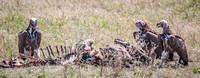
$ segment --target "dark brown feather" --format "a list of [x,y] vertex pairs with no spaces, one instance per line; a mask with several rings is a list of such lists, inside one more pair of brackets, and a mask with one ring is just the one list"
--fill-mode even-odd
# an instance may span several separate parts
[[[168,51],[169,51],[169,53],[177,52],[180,57],[180,62],[182,60],[184,65],[188,65],[188,56],[186,46],[184,41],[185,40],[180,37],[181,36],[176,35],[173,33],[172,32],[168,26],[167,29],[166,27],[163,31],[163,34],[160,34],[162,35],[158,38],[160,39],[164,42],[163,45],[165,50]],[[164,35],[167,35],[167,38],[163,36]]]
[[182,60],[184,65],[188,65],[188,56],[186,47],[185,43],[182,38],[177,37],[179,38],[175,37],[177,36],[172,35],[168,37],[168,45],[174,50],[172,51],[176,51],[180,57],[180,60]]
[[27,51],[31,51],[32,54],[30,55],[34,55],[33,54],[34,49],[39,49],[39,48],[41,41],[41,32],[37,31],[36,35],[37,36],[31,39],[28,37],[28,33],[25,29],[24,31],[21,31],[18,35],[18,43],[19,53],[24,53],[25,48]]

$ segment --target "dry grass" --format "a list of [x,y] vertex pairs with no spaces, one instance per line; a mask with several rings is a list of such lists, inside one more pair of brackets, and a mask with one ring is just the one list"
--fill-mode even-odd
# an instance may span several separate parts
[[[36,0],[0,0],[0,50],[1,54],[0,57],[0,61],[10,58],[17,54],[18,54],[17,41],[17,37],[18,33],[26,28],[31,17],[35,17],[38,19],[38,23],[39,29],[42,33],[42,40],[41,47],[45,47],[48,45],[54,45],[52,46],[63,44],[66,39],[67,45],[74,44],[81,38],[86,39],[86,38],[95,39],[95,47],[102,47],[113,42],[114,38],[118,38],[129,42],[135,45],[135,40],[133,39],[132,32],[138,30],[133,23],[137,20],[143,20],[148,23],[151,28],[158,32],[161,32],[161,29],[159,29],[154,25],[158,22],[163,19],[167,20],[171,28],[176,34],[181,35],[182,38],[185,39],[188,51],[190,61],[189,66],[183,68],[181,67],[175,70],[170,69],[172,68],[156,69],[147,69],[147,67],[134,67],[131,69],[123,69],[120,73],[120,77],[186,77],[200,77],[200,75],[192,73],[194,68],[200,68],[200,14],[200,4],[199,0],[137,0],[96,0],[98,1],[90,0]],[[18,76],[29,77],[36,77],[42,75],[43,72],[46,77],[64,77],[64,73],[57,71],[62,71],[63,66],[43,66],[41,67],[20,68],[10,69],[0,69],[2,76],[14,77]],[[81,69],[83,77],[99,77],[100,68],[86,65],[88,67]],[[113,77],[111,68],[105,68],[106,75],[104,72],[103,77]],[[29,71],[30,69],[31,73],[23,72],[19,71]],[[74,75],[77,76],[77,72],[73,72]],[[72,66],[72,68],[76,68],[76,66]],[[77,71],[70,69],[73,71]]]

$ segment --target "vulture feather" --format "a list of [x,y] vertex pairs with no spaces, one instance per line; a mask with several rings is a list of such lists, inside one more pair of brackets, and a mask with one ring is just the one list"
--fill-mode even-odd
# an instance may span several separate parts
[[[152,59],[152,63],[153,63],[155,58],[161,58],[161,57],[163,50],[162,40],[159,40],[158,38],[158,34],[154,31],[144,22],[140,20],[136,22],[136,28],[137,26],[140,30],[141,31],[137,31],[133,33],[134,38],[136,41],[147,54],[148,52],[148,57],[149,55]],[[170,54],[170,57],[167,59],[173,59],[171,58],[172,56],[172,54]]]
[[175,62],[174,68],[176,68],[176,66],[179,62],[183,61],[182,65],[183,64],[184,65],[188,65],[188,56],[186,46],[184,41],[180,36],[176,35],[174,35],[167,24],[167,21],[165,20],[160,21],[162,22],[157,23],[158,28],[159,27],[162,27],[163,29],[163,33],[159,35],[159,40],[162,40],[163,42],[164,49],[164,53],[162,55],[161,59],[161,63],[159,67],[159,68],[163,68],[162,67],[163,62],[167,59],[165,58],[168,57],[168,54],[175,54],[173,58],[173,59]]
[[37,58],[40,56],[39,49],[41,41],[41,31],[40,33],[37,29],[37,22],[36,18],[31,18],[30,21],[29,27],[25,30],[20,32],[18,35],[18,43],[19,53],[24,53],[24,54],[29,56],[32,55],[30,56],[35,56]]

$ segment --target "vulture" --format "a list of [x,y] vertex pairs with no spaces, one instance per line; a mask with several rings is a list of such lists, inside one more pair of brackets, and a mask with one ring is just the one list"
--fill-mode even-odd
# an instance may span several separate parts
[[167,21],[165,20],[161,20],[158,24],[157,22],[157,27],[162,27],[163,29],[163,30],[162,34],[159,34],[158,43],[160,43],[160,41],[163,41],[163,44],[164,50],[161,57],[161,63],[159,67],[160,68],[162,68],[162,65],[163,63],[169,55],[169,54],[173,54],[173,59],[175,63],[174,68],[176,68],[176,66],[179,62],[186,66],[187,64],[188,66],[188,56],[186,46],[184,40],[179,36],[172,33],[174,32],[172,32],[167,24]]
[[35,18],[31,18],[30,21],[29,25],[27,29],[22,31],[18,34],[18,43],[19,53],[23,53],[28,56],[33,56],[37,58],[39,58],[40,54],[39,50],[41,39],[41,31],[40,33],[37,29],[37,19]]
[[163,50],[163,45],[162,47],[161,43],[158,43],[158,35],[155,31],[151,30],[151,29],[144,21],[138,20],[135,24],[138,29],[139,27],[140,31],[137,31],[133,33],[134,38],[136,41],[147,54],[148,52],[148,57],[149,55],[152,59],[152,65],[153,63],[155,58],[160,58]]

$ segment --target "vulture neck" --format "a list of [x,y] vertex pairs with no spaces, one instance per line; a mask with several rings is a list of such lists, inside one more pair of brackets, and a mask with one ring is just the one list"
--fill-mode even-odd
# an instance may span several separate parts
[[165,28],[163,28],[163,34],[172,35],[173,33],[169,27],[169,26]]
[[37,32],[37,29],[33,29],[29,24],[29,26],[26,30],[28,34],[28,37],[31,39],[35,37]]

